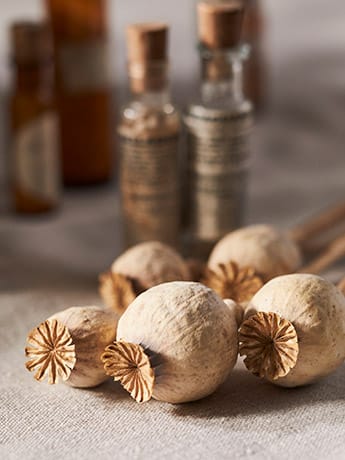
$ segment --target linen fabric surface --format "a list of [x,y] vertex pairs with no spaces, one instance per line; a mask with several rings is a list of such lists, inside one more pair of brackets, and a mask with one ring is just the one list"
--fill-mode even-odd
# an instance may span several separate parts
[[[38,383],[25,368],[24,346],[28,331],[55,312],[71,306],[101,304],[97,289],[97,275],[108,268],[121,249],[117,187],[115,183],[101,188],[66,191],[63,207],[58,214],[40,218],[19,218],[4,212],[0,218],[0,458],[6,460],[27,459],[190,459],[345,459],[345,365],[332,375],[314,385],[297,389],[282,389],[264,382],[249,374],[240,363],[219,390],[208,398],[191,404],[173,405],[153,401],[139,406],[117,383],[110,381],[93,390],[77,390],[64,385],[50,386]],[[340,2],[308,1],[304,0],[305,16],[311,14],[311,28],[302,28],[301,2],[267,2],[276,40],[271,43],[271,78],[269,86],[271,96],[266,115],[256,128],[253,140],[253,159],[247,222],[268,222],[287,228],[326,206],[344,198],[345,176],[344,134],[345,112],[345,63],[343,42],[335,40],[337,31],[343,30],[344,5]],[[324,274],[335,282],[345,271],[345,265],[340,263]],[[179,88],[180,101],[188,92],[188,84]],[[304,46],[294,46],[299,41],[308,43]],[[333,15],[326,14],[331,3]],[[291,14],[294,6],[301,13]],[[319,47],[312,41],[318,37]]]

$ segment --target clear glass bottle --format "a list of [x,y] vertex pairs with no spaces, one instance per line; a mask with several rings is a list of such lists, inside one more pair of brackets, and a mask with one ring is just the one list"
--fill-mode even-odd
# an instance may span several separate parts
[[180,116],[171,102],[168,75],[168,64],[166,56],[167,26],[163,24],[137,24],[129,27],[127,32],[129,59],[128,69],[132,100],[123,108],[119,127],[121,159],[120,164],[120,187],[124,225],[125,245],[133,245],[144,241],[157,240],[174,246],[178,245],[180,222],[179,196],[180,190],[178,155],[180,128]]
[[60,197],[60,179],[61,175],[59,158],[58,125],[55,109],[54,90],[54,72],[52,50],[49,31],[46,24],[31,22],[17,22],[11,28],[12,59],[13,73],[13,87],[10,101],[11,139],[12,148],[11,155],[11,179],[14,205],[16,212],[34,214],[53,210],[58,206]]
[[242,63],[248,54],[248,47],[240,44],[240,33],[243,10],[241,3],[223,4],[203,2],[198,5],[199,18],[200,52],[202,73],[201,96],[200,101],[190,106],[184,118],[187,135],[187,170],[186,185],[187,205],[185,211],[187,227],[186,235],[187,251],[190,255],[206,259],[214,244],[225,234],[241,225],[245,208],[249,159],[249,136],[252,124],[252,104],[243,96],[242,85]]

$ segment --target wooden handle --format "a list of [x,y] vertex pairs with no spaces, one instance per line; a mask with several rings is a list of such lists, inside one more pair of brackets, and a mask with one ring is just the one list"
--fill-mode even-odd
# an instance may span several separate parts
[[304,273],[317,274],[324,270],[345,256],[345,234],[344,234],[334,240],[321,254],[310,263],[303,267],[297,272]]
[[319,235],[323,232],[345,219],[345,201],[322,211],[319,215],[315,216],[303,223],[293,228],[289,231],[289,236],[298,244],[303,247],[304,242],[308,243],[308,240]]

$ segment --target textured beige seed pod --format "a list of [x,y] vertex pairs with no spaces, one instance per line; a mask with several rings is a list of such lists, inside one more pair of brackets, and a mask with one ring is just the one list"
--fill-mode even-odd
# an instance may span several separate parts
[[247,266],[252,268],[267,280],[271,279],[276,276],[291,273],[295,271],[301,266],[302,260],[299,248],[288,236],[271,226],[267,225],[254,225],[245,227],[230,233],[220,240],[213,249],[209,258],[208,265],[210,269],[216,270],[219,264],[227,264],[232,261],[237,263],[241,267]]
[[35,372],[35,378],[40,381],[47,379],[49,384],[54,384],[61,380],[75,387],[94,387],[104,382],[107,378],[100,358],[104,348],[115,339],[118,317],[113,311],[91,306],[92,307],[73,307],[55,314],[30,332],[27,340],[29,345],[26,349],[26,355],[29,359],[26,364],[27,369]]
[[343,277],[337,285],[338,289],[344,294],[345,297],[345,277]]
[[238,350],[237,337],[237,327],[235,315],[214,291],[199,283],[189,282],[170,282],[154,287],[137,297],[120,319],[117,336],[117,342],[107,348],[102,358],[104,362],[106,371],[122,384],[138,402],[148,401],[151,397],[170,403],[179,403],[197,400],[211,394],[224,381],[236,362]]
[[223,299],[224,302],[230,310],[231,312],[234,316],[238,327],[242,324],[244,315],[245,307],[244,307],[240,304],[237,303],[231,299]]
[[247,320],[243,322],[239,333],[240,353],[246,356],[245,363],[252,372],[282,386],[293,387],[311,383],[332,372],[345,360],[345,299],[343,294],[331,283],[316,275],[300,274],[292,274],[278,277],[270,281],[254,296],[249,305],[246,314]]
[[183,259],[174,249],[167,245],[156,241],[152,241],[139,244],[127,250],[114,261],[109,272],[105,273],[100,276],[100,293],[106,305],[112,308],[119,313],[123,313],[131,301],[140,293],[160,283],[172,281],[181,281],[190,279],[190,272],[186,263]]

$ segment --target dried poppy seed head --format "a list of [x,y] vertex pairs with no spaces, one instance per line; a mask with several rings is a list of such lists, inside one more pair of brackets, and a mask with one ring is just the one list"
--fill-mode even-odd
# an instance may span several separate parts
[[246,267],[240,268],[237,263],[231,261],[226,264],[219,264],[214,270],[206,269],[205,274],[202,280],[203,283],[217,292],[223,299],[228,298],[233,300],[239,303],[248,302],[254,295],[264,284],[263,280],[260,275],[255,272],[254,268],[250,267]]
[[101,355],[105,347],[115,340],[118,317],[114,311],[98,307],[90,306],[88,307],[74,307],[58,312],[32,331],[28,337],[29,345],[26,349],[26,355],[30,358],[26,366],[29,371],[36,371],[35,378],[40,381],[47,377],[49,383],[54,384],[61,380],[72,386],[85,388],[97,386],[107,379],[101,360]]
[[135,298],[140,292],[135,289],[133,281],[129,277],[109,271],[101,274],[99,277],[99,292],[106,305],[121,315],[125,311],[127,307]]
[[[148,398],[151,393],[154,399],[176,404],[196,400],[211,394],[224,381],[236,362],[238,354],[237,326],[235,314],[214,291],[199,283],[181,281],[160,284],[142,293],[132,302],[119,321],[117,336],[121,341],[121,350],[117,347],[108,349],[106,353],[110,353],[102,357],[108,359],[108,370],[114,374],[131,393],[135,388],[129,385],[134,376],[137,381],[137,388],[145,383],[153,384],[153,388],[145,391]],[[149,363],[155,375],[154,383],[151,373],[148,369]],[[115,368],[111,368],[111,361],[115,358],[116,364]],[[123,350],[124,340],[126,345],[134,348]],[[137,394],[138,400],[142,400],[144,396]],[[141,369],[147,370],[145,378]],[[138,363],[143,363],[142,367],[138,368]],[[144,350],[140,344],[145,344]],[[140,369],[140,379],[138,374]]]
[[117,341],[107,347],[101,358],[103,363],[106,374],[113,377],[115,381],[120,381],[121,385],[125,388],[136,401],[140,403],[150,400],[152,396],[155,377],[149,358],[145,353],[143,347],[140,345],[129,343],[122,341]]
[[25,348],[25,354],[29,359],[26,363],[26,368],[31,372],[36,372],[34,376],[38,381],[43,381],[46,377],[49,384],[53,384],[58,383],[59,379],[66,381],[69,377],[76,363],[75,346],[67,328],[57,320],[47,320],[31,331],[28,336],[27,341],[29,346]]
[[274,277],[288,273],[293,273],[301,266],[302,262],[301,254],[299,248],[285,233],[280,231],[269,225],[264,225],[260,224],[241,228],[228,234],[219,241],[213,249],[208,261],[209,268],[215,270],[220,263],[226,264],[230,261],[234,261],[241,267],[249,266],[254,268],[256,272],[261,274],[266,282]]
[[116,311],[122,314],[135,297],[144,291],[154,286],[165,282],[179,280],[188,280],[190,275],[188,267],[184,260],[174,249],[167,245],[156,241],[151,241],[136,245],[130,248],[118,257],[113,263],[109,272],[100,276],[100,292],[106,305],[112,308]]
[[244,360],[245,365],[254,375],[272,380],[276,380],[287,375],[296,364],[299,350],[297,333],[292,324],[275,313],[266,313],[260,312],[243,322],[239,330],[239,351],[241,356],[246,356]]
[[[309,274],[291,274],[274,278],[263,286],[251,300],[246,311],[247,322],[257,320],[256,324],[244,322],[240,335],[242,354],[246,354],[257,374],[262,369],[262,374],[269,380],[278,385],[289,387],[294,387],[312,383],[336,370],[345,361],[345,297],[332,283],[318,276]],[[265,371],[271,367],[270,360],[282,369],[284,363],[290,366],[295,358],[292,348],[285,349],[286,345],[292,344],[293,335],[291,326],[287,327],[288,322],[293,326],[298,337],[298,354],[296,363],[285,376],[281,376],[281,370]],[[272,342],[271,349],[275,354],[268,354],[263,360],[263,354],[268,347],[267,336]],[[282,319],[279,323],[274,315]],[[282,364],[277,361],[281,358]],[[292,357],[292,362],[287,361]]]

